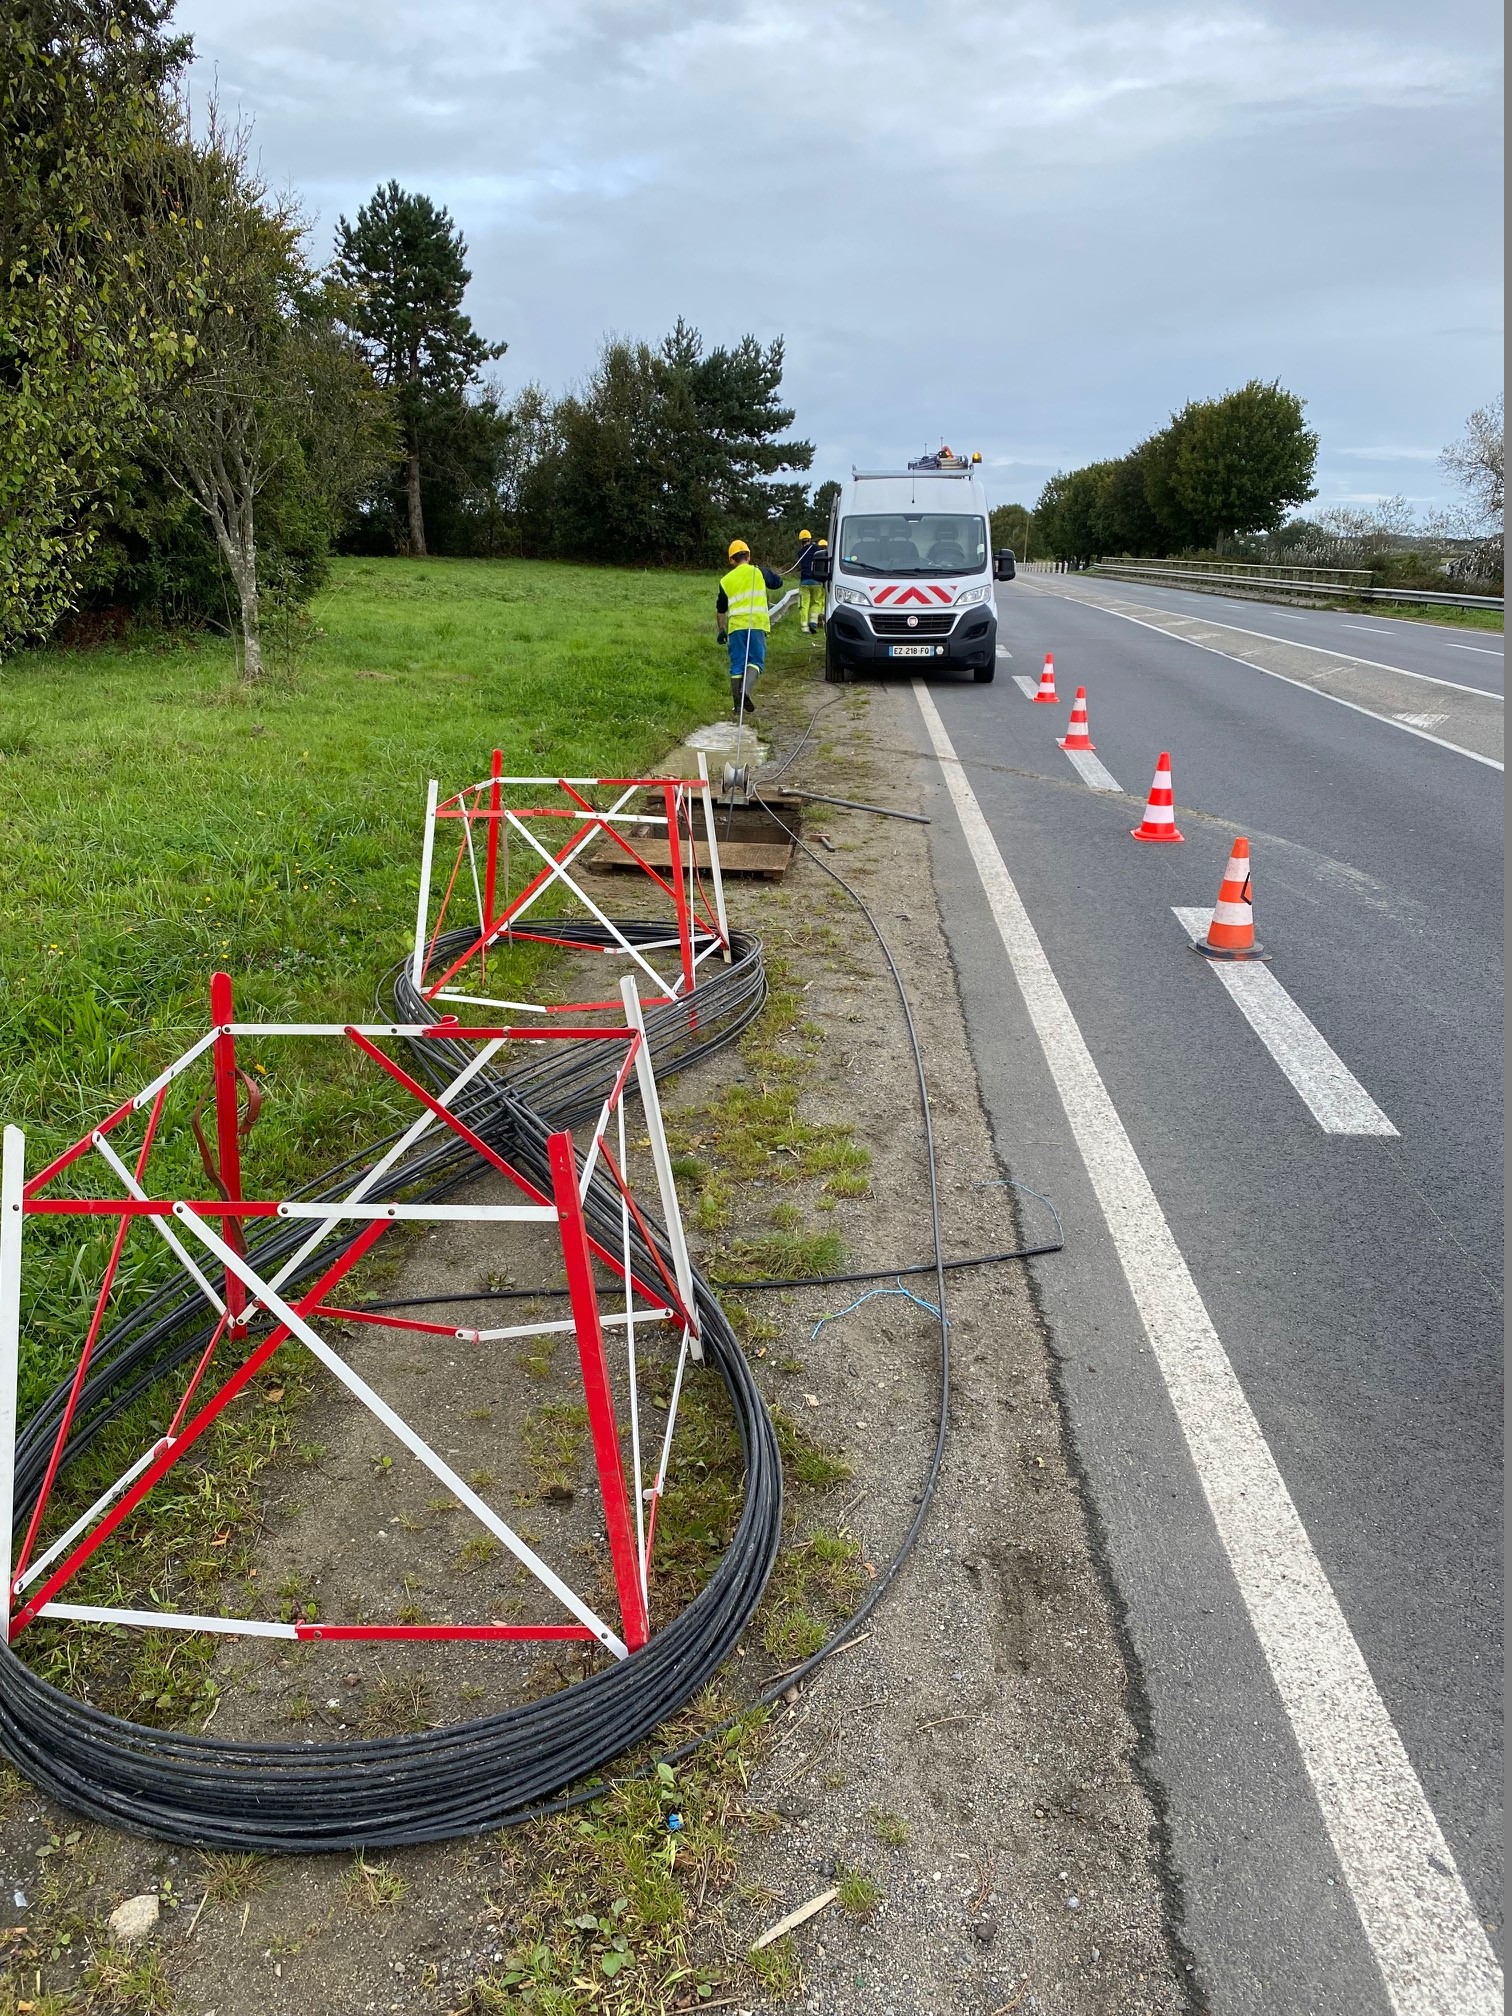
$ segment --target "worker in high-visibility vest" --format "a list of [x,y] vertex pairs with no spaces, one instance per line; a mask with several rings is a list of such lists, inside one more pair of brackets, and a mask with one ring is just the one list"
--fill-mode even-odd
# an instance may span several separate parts
[[730,571],[721,579],[716,600],[716,623],[720,642],[727,644],[733,706],[736,714],[755,712],[750,693],[764,667],[767,639],[771,626],[767,594],[782,587],[782,577],[776,571],[753,563],[747,542],[736,538],[728,548]]
[[815,557],[826,548],[826,541],[816,541],[811,531],[805,530],[799,534],[800,544],[798,560],[799,590],[798,614],[800,626],[811,635],[817,634],[822,621],[825,597],[824,584],[815,580],[813,570]]

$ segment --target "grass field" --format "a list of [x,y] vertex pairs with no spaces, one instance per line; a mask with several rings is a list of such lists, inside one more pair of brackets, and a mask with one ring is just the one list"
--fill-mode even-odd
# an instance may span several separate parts
[[[205,1028],[210,971],[228,969],[245,1019],[369,1020],[379,976],[403,954],[412,921],[426,778],[453,789],[483,774],[495,744],[512,770],[612,771],[651,763],[692,726],[729,709],[722,657],[712,639],[712,582],[702,576],[573,568],[537,562],[340,561],[303,657],[250,691],[239,684],[230,645],[207,639],[23,655],[0,667],[0,811],[8,841],[0,918],[0,1117],[27,1128],[29,1170],[95,1122]],[[350,1153],[353,1109],[376,1118],[387,1106],[331,1047],[310,1044],[297,1061],[271,1063],[271,1094],[252,1143],[250,1167],[273,1194]],[[64,1371],[78,1345],[80,1297],[104,1255],[108,1229],[80,1245],[69,1221],[32,1222],[27,1239],[48,1261],[31,1276],[21,1412]]]

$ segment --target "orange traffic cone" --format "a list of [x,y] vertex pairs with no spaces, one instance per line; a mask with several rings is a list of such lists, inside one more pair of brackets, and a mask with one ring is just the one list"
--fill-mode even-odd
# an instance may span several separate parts
[[1159,757],[1155,774],[1141,825],[1130,832],[1136,840],[1151,842],[1181,842],[1184,838],[1175,825],[1170,753],[1162,752]]
[[1077,687],[1074,699],[1066,737],[1058,738],[1058,746],[1067,751],[1091,751],[1095,747],[1090,738],[1085,687]]
[[1055,684],[1053,654],[1046,653],[1038,689],[1033,697],[1036,704],[1058,704]]
[[1256,942],[1254,929],[1248,840],[1242,836],[1234,840],[1230,859],[1222,881],[1206,939],[1196,943],[1195,949],[1210,957],[1241,960],[1265,957],[1262,947]]

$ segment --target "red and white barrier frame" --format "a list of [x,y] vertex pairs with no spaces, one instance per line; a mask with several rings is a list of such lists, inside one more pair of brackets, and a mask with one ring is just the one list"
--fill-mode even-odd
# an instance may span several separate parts
[[[570,942],[553,933],[554,918],[538,908],[547,892],[566,897],[606,933],[601,952],[630,961],[647,1007],[694,995],[700,965],[713,955],[729,962],[730,942],[707,761],[700,753],[698,778],[506,776],[501,751],[493,751],[489,777],[442,798],[437,780],[428,785],[412,965],[413,984],[426,1000],[544,1016],[618,1008],[618,1001],[548,1005],[487,994],[488,952],[516,941],[558,945]],[[639,867],[670,905],[666,937],[636,945],[585,889],[574,869],[588,848],[601,839]],[[452,914],[459,888],[465,893],[456,908],[476,915],[469,942],[432,974],[441,934],[459,927]],[[636,845],[636,833],[650,827],[666,837],[670,859],[665,871],[651,864]],[[522,851],[529,872],[523,886],[510,895],[512,848]],[[438,862],[452,856],[438,904],[432,886]],[[444,830],[449,822],[458,828],[455,848]],[[659,811],[635,804],[647,793]],[[695,813],[702,810],[702,834],[695,833]]]
[[[655,1528],[688,1357],[701,1357],[693,1283],[635,977],[622,978],[620,1026],[461,1027],[453,1016],[431,1025],[238,1024],[228,974],[211,980],[211,1028],[149,1084],[29,1178],[22,1130],[6,1126],[0,1163],[0,1558],[7,1566],[9,1639],[40,1617],[292,1639],[592,1640],[620,1659],[647,1643]],[[290,1337],[297,1339],[544,1588],[566,1616],[545,1623],[292,1623],[69,1603],[66,1586]],[[322,1330],[327,1322],[391,1326],[483,1345],[555,1331],[574,1334],[619,1611],[616,1630],[346,1361]],[[215,1316],[213,1335],[189,1374],[167,1428],[67,1530],[43,1540],[48,1505],[131,1234],[160,1238]],[[262,1096],[238,1062],[238,1043],[327,1041],[351,1046],[417,1103],[419,1114],[344,1197],[319,1201],[247,1194],[241,1153]],[[335,1298],[340,1282],[394,1224],[447,1222],[556,1226],[571,1314],[565,1319],[495,1328],[462,1328],[345,1307]],[[43,1216],[113,1219],[114,1234],[42,1485],[16,1550],[14,1488],[25,1222]],[[461,1092],[508,1045],[563,1039],[611,1043],[624,1053],[583,1151],[565,1128],[548,1136],[549,1190],[522,1173],[451,1110]],[[425,1135],[449,1128],[515,1193],[504,1203],[373,1201],[372,1193]],[[199,1200],[158,1194],[149,1181],[170,1095],[181,1113],[186,1074],[199,1072],[210,1084],[189,1120],[217,1197]],[[649,1488],[642,1459],[637,1335],[662,1324],[681,1333],[671,1400]],[[633,1074],[642,1104],[668,1254],[650,1234],[630,1187],[624,1098]],[[426,1036],[477,1046],[448,1086],[433,1094],[380,1046],[386,1041]],[[309,1221],[309,1234],[274,1272],[248,1259],[246,1228],[260,1219]],[[594,1236],[584,1215],[590,1184],[601,1169],[619,1200],[618,1251]],[[613,1375],[627,1398],[631,1479],[624,1474]],[[288,1292],[327,1240],[332,1258],[311,1285]],[[616,1310],[602,1310],[594,1263],[607,1272]],[[94,1194],[69,1193],[68,1174],[95,1176]],[[655,1265],[633,1261],[632,1226]],[[199,1121],[207,1107],[214,1117],[214,1154]]]

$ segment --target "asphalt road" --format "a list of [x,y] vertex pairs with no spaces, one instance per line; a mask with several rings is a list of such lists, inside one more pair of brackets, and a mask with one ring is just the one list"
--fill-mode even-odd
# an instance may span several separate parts
[[[1494,770],[1309,693],[1051,591],[999,592],[1001,659],[990,689],[936,680],[929,689],[990,828],[1468,1888],[1501,1951],[1502,777]],[[1316,1798],[1057,1092],[936,763],[929,757],[936,873],[988,1110],[1007,1169],[1061,1205],[1068,1250],[1034,1270],[1059,1360],[1067,1414],[1148,1706],[1151,1772],[1167,1803],[1179,1894],[1195,1971],[1214,2013],[1386,2016],[1391,2004]],[[1399,1139],[1327,1135],[1172,915],[1172,906],[1211,906],[1234,833],[1251,840],[1257,922],[1277,979],[1399,1131]],[[1056,745],[1076,684],[1087,684],[1096,754],[1128,796],[1090,790]],[[1130,840],[1159,750],[1171,750],[1182,846],[1144,847]],[[1031,706],[1010,675],[1034,676],[1053,648],[1062,706]]]
[[1453,628],[1382,616],[1293,608],[1211,593],[1178,590],[1106,576],[1103,584],[1124,599],[1217,621],[1295,644],[1314,645],[1363,657],[1412,672],[1489,692],[1504,693],[1504,637],[1500,632]]

